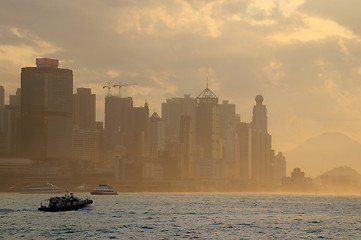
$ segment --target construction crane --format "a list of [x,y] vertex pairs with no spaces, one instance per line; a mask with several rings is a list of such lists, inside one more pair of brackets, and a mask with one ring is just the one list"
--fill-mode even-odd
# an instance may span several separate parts
[[112,86],[114,87],[118,87],[119,89],[119,97],[121,97],[121,89],[124,85],[125,86],[137,85],[137,83],[127,84],[119,82],[119,84],[116,84]]
[[110,92],[111,86],[109,82],[108,85],[103,86],[103,89],[107,88],[108,89],[107,96],[110,96]]

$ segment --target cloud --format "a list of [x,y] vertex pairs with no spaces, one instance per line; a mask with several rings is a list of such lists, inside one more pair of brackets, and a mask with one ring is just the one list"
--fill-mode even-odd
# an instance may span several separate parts
[[271,60],[268,65],[264,66],[262,69],[265,74],[266,79],[268,79],[271,84],[280,86],[280,80],[285,77],[286,74],[285,73],[282,69],[283,63],[278,61],[275,61]]
[[106,73],[107,75],[113,78],[116,77],[117,77],[121,74],[117,71],[115,70],[108,70]]
[[[109,83],[113,85],[120,81],[124,83],[137,83],[137,85],[122,88],[122,96],[132,96],[136,106],[143,105],[146,98],[151,109],[160,108],[160,104],[168,98],[182,96],[186,93],[196,96],[205,88],[208,76],[209,86],[220,99],[227,99],[235,103],[243,121],[250,121],[255,95],[262,94],[268,107],[270,131],[276,148],[281,149],[294,144],[319,130],[341,130],[347,133],[361,128],[355,109],[360,109],[361,42],[359,36],[361,27],[358,10],[361,3],[351,0],[347,2],[332,0],[332,4],[327,1],[281,0],[224,0],[202,1],[191,0],[151,1],[104,1],[90,0],[45,2],[41,0],[27,1],[3,1],[0,11],[0,78],[8,93],[13,93],[20,84],[20,68],[27,66],[35,66],[35,57],[46,56],[60,59],[60,67],[74,70],[74,87],[91,87],[93,92],[97,94],[97,120],[104,120],[104,98],[107,91],[101,87]],[[117,89],[112,89],[112,94],[117,94]]]
[[341,50],[345,55],[349,55],[350,53],[346,46],[345,45],[344,41],[343,41],[341,38],[338,42],[339,45]]
[[12,27],[0,26],[2,32],[7,32],[12,34],[12,37],[16,37],[18,43],[12,44],[11,43],[5,44],[0,44],[0,62],[2,62],[2,65],[5,66],[10,63],[19,66],[29,66],[30,64],[34,65],[34,61],[36,57],[40,57],[52,54],[61,50],[53,44],[49,42],[43,40],[35,34],[27,30],[23,30],[18,28]]
[[218,37],[222,34],[219,29],[222,25],[222,21],[212,18],[211,13],[215,4],[214,2],[210,2],[203,5],[198,9],[194,9],[193,6],[186,1],[177,0],[170,3],[155,4],[149,7],[144,8],[138,5],[119,9],[119,17],[116,29],[117,33],[124,34],[135,30],[140,33],[144,33],[148,35],[157,34],[159,29],[163,27],[171,34],[180,34],[184,32],[196,34],[199,33],[212,37]]
[[274,33],[268,36],[269,39],[284,43],[291,43],[294,41],[306,42],[311,41],[321,41],[329,37],[338,37],[346,39],[353,39],[360,38],[351,31],[351,30],[333,21],[328,19],[324,19],[317,17],[311,17],[305,14],[298,14],[298,15],[302,22],[302,25],[296,26],[289,31],[283,32]]

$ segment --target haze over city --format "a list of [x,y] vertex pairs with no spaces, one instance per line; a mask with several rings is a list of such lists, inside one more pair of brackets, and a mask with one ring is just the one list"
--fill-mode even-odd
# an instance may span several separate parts
[[52,0],[0,0],[0,238],[9,239],[318,239],[359,239],[361,225],[361,0],[183,0]]
[[361,64],[360,57],[360,23],[357,10],[361,4],[357,1],[294,1],[119,1],[104,2],[94,1],[60,2],[29,1],[2,1],[0,12],[0,64],[0,83],[5,87],[6,103],[8,94],[14,94],[19,85],[20,68],[33,65],[36,57],[47,57],[60,59],[61,67],[74,70],[74,89],[81,87],[90,87],[97,96],[97,121],[104,121],[104,100],[106,92],[102,87],[108,83],[115,84],[119,82],[138,83],[135,87],[122,88],[123,95],[133,97],[136,106],[141,106],[145,100],[149,103],[150,111],[160,112],[160,104],[164,99],[185,94],[195,97],[205,86],[208,77],[210,87],[220,99],[225,99],[236,105],[242,121],[250,122],[255,95],[262,94],[268,107],[269,131],[272,135],[273,147],[285,151],[292,149],[305,140],[325,132],[341,132],[361,142],[360,87]]

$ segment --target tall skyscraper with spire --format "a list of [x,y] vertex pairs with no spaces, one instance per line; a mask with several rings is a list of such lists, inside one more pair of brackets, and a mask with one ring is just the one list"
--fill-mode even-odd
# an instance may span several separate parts
[[198,165],[197,168],[197,177],[201,180],[213,180],[221,178],[222,166],[220,159],[220,144],[219,121],[219,111],[218,98],[208,87],[200,93],[197,98],[196,121],[196,144]]
[[255,99],[256,103],[256,104],[253,109],[253,115],[252,120],[251,127],[255,130],[267,133],[267,110],[265,105],[263,105],[263,101],[264,99],[262,95],[257,95]]
[[196,143],[203,156],[207,158],[220,158],[220,148],[219,117],[218,98],[208,87],[200,93],[197,98],[196,121]]
[[253,115],[251,125],[252,132],[251,133],[251,154],[252,158],[251,167],[251,178],[254,184],[259,185],[265,185],[270,184],[272,177],[272,161],[274,153],[271,148],[271,135],[267,131],[267,110],[265,105],[263,105],[263,96],[257,95],[255,99],[256,103],[253,109]]

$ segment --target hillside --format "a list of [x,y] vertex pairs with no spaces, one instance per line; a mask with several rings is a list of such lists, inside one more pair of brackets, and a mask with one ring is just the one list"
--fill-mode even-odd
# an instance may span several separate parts
[[295,167],[299,167],[305,172],[306,176],[316,177],[329,170],[335,168],[342,166],[348,166],[361,173],[361,144],[345,135],[341,133],[325,133],[316,137],[308,139],[292,150],[285,153],[287,164],[287,176]]

